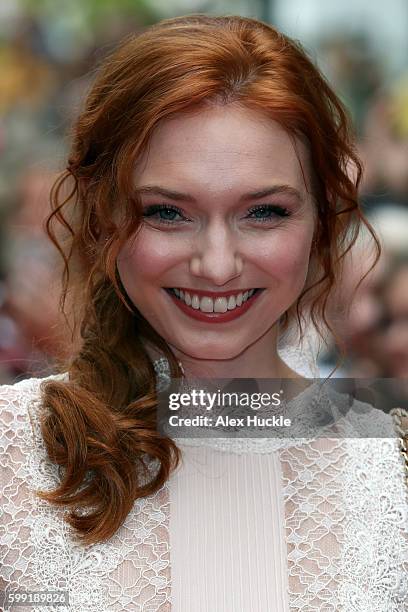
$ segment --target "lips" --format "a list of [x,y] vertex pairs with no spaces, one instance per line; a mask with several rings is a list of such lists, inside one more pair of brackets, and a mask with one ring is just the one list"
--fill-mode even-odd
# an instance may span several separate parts
[[240,307],[257,291],[253,289],[232,293],[232,292],[220,294],[212,292],[204,293],[206,292],[189,291],[176,288],[169,289],[176,297],[195,310],[200,310],[201,312],[210,313],[214,312],[219,313],[224,313],[230,310]]
[[233,292],[208,292],[176,288],[165,288],[166,292],[171,298],[174,303],[187,315],[197,320],[215,322],[226,322],[234,319],[242,315],[248,310],[258,297],[262,293],[263,289],[250,289]]

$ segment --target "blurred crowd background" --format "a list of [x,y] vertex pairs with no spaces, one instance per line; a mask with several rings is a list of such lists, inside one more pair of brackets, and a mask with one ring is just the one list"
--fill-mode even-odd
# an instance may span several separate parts
[[[363,235],[347,262],[347,269],[330,306],[330,320],[335,330],[346,341],[348,356],[334,374],[340,377],[408,377],[408,36],[408,2],[402,0],[344,0],[340,3],[317,0],[207,0],[1,0],[0,8],[0,384],[27,377],[52,373],[55,360],[69,351],[70,341],[58,307],[59,292],[58,255],[45,236],[43,222],[49,208],[48,195],[56,173],[64,167],[70,125],[79,108],[97,63],[124,36],[166,17],[196,12],[245,15],[269,21],[291,36],[300,40],[314,60],[318,63],[352,114],[365,171],[360,200],[369,219],[381,237],[383,252],[380,262],[356,292],[354,287],[370,260],[371,252]],[[330,339],[318,358],[322,375],[329,373],[337,362],[338,355]]]

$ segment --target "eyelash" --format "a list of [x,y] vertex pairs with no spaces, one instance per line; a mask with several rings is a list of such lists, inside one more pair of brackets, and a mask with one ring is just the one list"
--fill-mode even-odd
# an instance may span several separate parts
[[[183,214],[182,210],[173,205],[161,204],[148,206],[144,211],[143,216],[146,217],[152,217],[161,211],[165,210],[177,213],[182,219],[182,221],[190,221]],[[284,207],[278,205],[262,204],[264,205],[255,206],[248,210],[248,215],[253,214],[261,210],[265,211],[272,212],[278,217],[282,218],[290,216],[289,210]],[[165,225],[173,225],[179,221],[170,220],[156,217],[156,220]],[[264,223],[270,221],[272,217],[266,217],[262,218],[253,218],[258,223]],[[251,218],[248,216],[245,218]]]

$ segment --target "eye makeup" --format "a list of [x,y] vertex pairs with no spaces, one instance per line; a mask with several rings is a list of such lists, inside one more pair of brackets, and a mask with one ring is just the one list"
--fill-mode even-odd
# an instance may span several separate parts
[[[175,205],[161,203],[163,204],[153,204],[145,207],[143,213],[144,218],[148,218],[152,219],[160,224],[174,225],[190,221],[181,209]],[[285,207],[274,204],[261,204],[252,207],[248,210],[247,215],[243,218],[259,223],[267,223],[282,219],[291,215],[290,211]]]

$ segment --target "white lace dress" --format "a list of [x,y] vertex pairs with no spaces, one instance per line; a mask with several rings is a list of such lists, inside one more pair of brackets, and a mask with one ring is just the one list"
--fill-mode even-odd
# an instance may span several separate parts
[[[70,527],[63,521],[64,509],[57,509],[33,496],[36,489],[53,489],[59,480],[58,469],[48,460],[40,433],[39,416],[41,410],[40,379],[31,379],[0,388],[1,455],[0,590],[32,592],[69,591],[69,605],[46,607],[37,604],[7,608],[20,611],[103,612],[107,611],[244,612],[290,611],[401,612],[408,609],[407,494],[403,462],[389,416],[375,412],[382,438],[293,440],[263,439],[181,439],[182,464],[157,494],[137,501],[123,525],[108,542],[84,547],[75,543]],[[294,400],[300,408],[310,400],[311,386]],[[163,363],[155,362],[160,377],[165,378]]]

